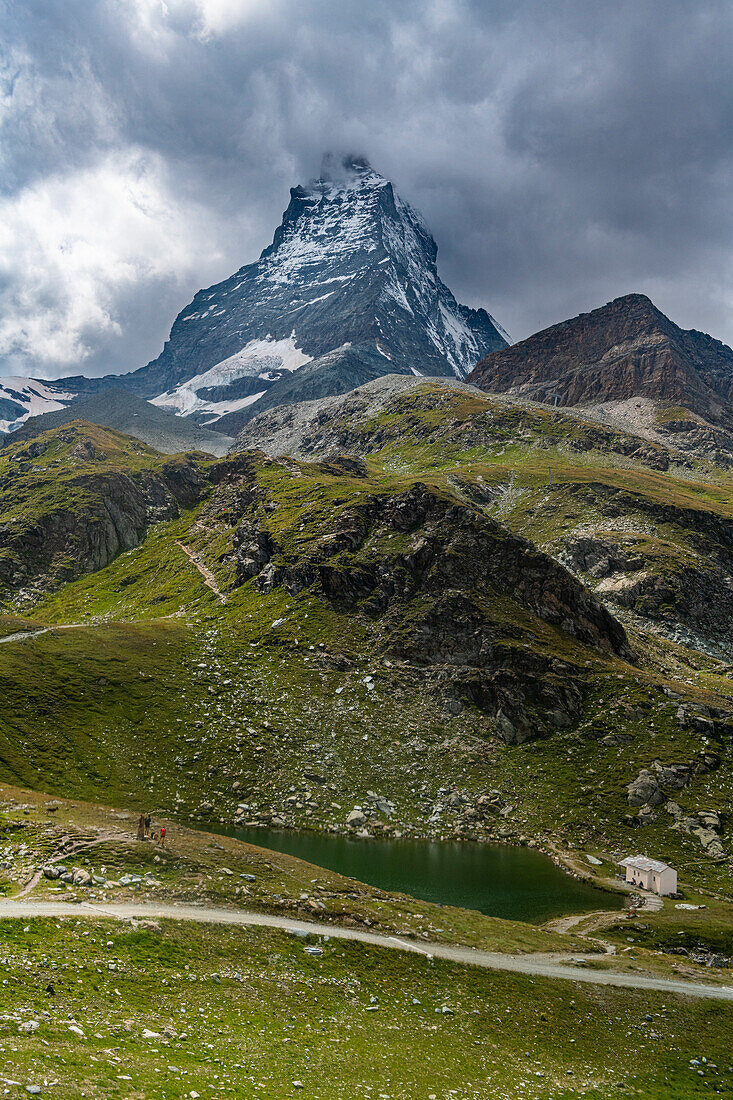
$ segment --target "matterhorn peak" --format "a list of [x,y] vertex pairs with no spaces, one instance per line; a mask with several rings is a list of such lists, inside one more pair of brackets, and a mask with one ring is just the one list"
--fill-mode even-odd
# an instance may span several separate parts
[[250,417],[266,407],[340,393],[387,373],[464,376],[489,352],[505,346],[504,335],[487,312],[461,306],[437,275],[437,247],[422,218],[371,165],[364,155],[327,153],[323,159],[320,178],[291,189],[290,202],[270,244],[257,259],[218,285],[200,291],[177,318],[159,358],[120,381],[126,389],[200,423],[234,434]]
[[339,155],[332,152],[325,152],[322,158],[319,182],[334,184],[338,186],[347,186],[361,180],[366,175],[377,175],[366,156],[353,154]]

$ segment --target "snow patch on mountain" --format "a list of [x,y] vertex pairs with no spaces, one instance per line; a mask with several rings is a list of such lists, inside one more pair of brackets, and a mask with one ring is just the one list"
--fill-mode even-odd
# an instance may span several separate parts
[[291,373],[311,360],[296,344],[296,336],[294,331],[289,338],[276,340],[269,336],[249,341],[242,349],[175,388],[152,399],[152,404],[169,409],[184,417],[194,415],[203,423],[209,423],[228,413],[238,411],[253,403],[266,392],[267,386],[258,387],[256,392],[220,399],[210,392],[230,387],[242,378],[260,379],[269,384],[286,372]]
[[0,381],[0,433],[9,433],[21,426],[27,418],[62,409],[73,399],[74,395],[52,387],[43,381],[19,376],[1,376]]

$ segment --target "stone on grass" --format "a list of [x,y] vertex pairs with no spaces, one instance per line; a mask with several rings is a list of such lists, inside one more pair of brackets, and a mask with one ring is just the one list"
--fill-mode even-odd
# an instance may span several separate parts
[[648,804],[653,807],[665,802],[664,796],[659,787],[656,776],[647,769],[643,769],[634,781],[627,785],[628,797],[628,804],[633,807],[640,807]]

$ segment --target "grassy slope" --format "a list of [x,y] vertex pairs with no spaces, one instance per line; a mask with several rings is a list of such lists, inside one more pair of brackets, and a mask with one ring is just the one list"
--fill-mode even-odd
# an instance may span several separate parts
[[[706,746],[703,734],[678,728],[675,703],[659,691],[679,669],[679,652],[641,647],[642,660],[636,668],[578,647],[565,636],[535,623],[536,642],[586,666],[586,707],[581,725],[534,744],[508,747],[491,736],[491,725],[472,708],[450,718],[411,667],[379,658],[371,623],[361,615],[338,613],[308,589],[291,598],[279,587],[263,597],[250,583],[230,592],[223,607],[177,544],[180,539],[202,556],[226,592],[232,581],[231,565],[219,558],[231,544],[231,528],[211,518],[204,505],[153,529],[141,547],[122,555],[106,569],[69,584],[33,609],[38,624],[89,624],[0,646],[0,682],[7,701],[0,723],[0,755],[5,779],[63,794],[140,807],[153,802],[173,813],[197,814],[203,801],[212,802],[215,816],[229,821],[240,800],[285,817],[289,824],[316,828],[343,825],[347,812],[372,789],[396,802],[397,812],[389,827],[430,835],[533,836],[549,847],[587,850],[607,861],[602,873],[612,870],[612,856],[642,845],[673,861],[691,882],[725,890],[729,884],[728,866],[704,860],[698,841],[669,830],[664,815],[641,836],[624,827],[625,785],[656,758],[669,762],[689,761]],[[327,475],[317,465],[259,463],[257,481],[279,504],[269,523],[280,544],[290,550],[332,529],[335,515],[374,489],[410,483],[418,469],[396,471],[382,453],[372,457],[373,480]],[[428,821],[441,787],[454,785],[473,799],[496,787],[514,809],[467,830],[449,808],[435,825]],[[733,776],[727,756],[723,767],[677,795],[683,809],[731,808]],[[685,667],[684,693],[701,701],[731,698],[730,681]],[[625,470],[612,475],[648,484],[662,496],[656,472]],[[588,737],[608,732],[629,734],[629,742],[610,748]],[[445,468],[426,472],[420,473],[443,491],[449,490]],[[310,769],[327,773],[329,783],[321,787],[303,776]],[[334,656],[348,659],[346,670],[335,667]]]
[[110,429],[85,424],[82,432],[75,430],[75,425],[44,434],[38,439],[25,444],[10,445],[0,450],[0,514],[4,523],[19,527],[36,523],[44,515],[60,509],[77,510],[83,508],[90,492],[84,476],[91,472],[102,474],[123,471],[133,474],[153,469],[163,461],[160,455],[147,445]]

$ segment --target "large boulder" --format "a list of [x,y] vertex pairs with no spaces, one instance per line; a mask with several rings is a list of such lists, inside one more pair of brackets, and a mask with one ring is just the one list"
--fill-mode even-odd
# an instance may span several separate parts
[[649,769],[644,769],[639,774],[627,787],[628,795],[628,804],[633,807],[641,807],[647,804],[652,807],[657,806],[664,802],[664,795],[659,786],[656,776]]

